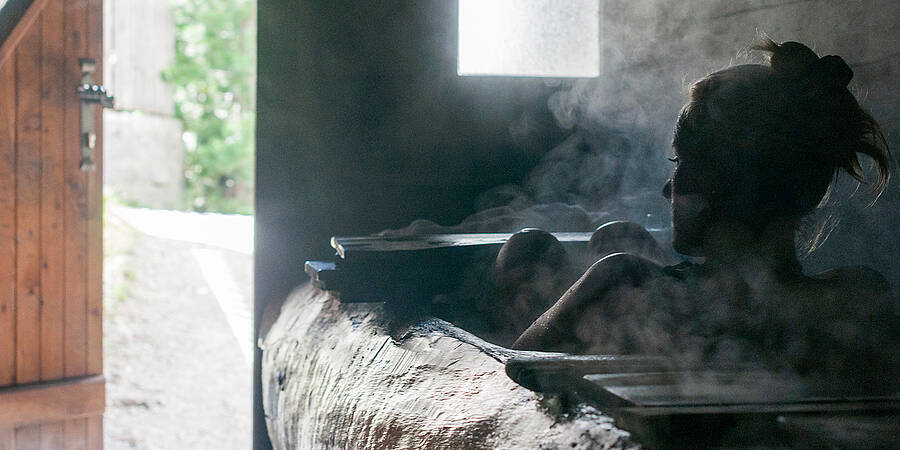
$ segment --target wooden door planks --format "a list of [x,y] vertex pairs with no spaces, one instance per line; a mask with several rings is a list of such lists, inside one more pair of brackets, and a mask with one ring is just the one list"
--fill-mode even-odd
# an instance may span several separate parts
[[[50,0],[33,0],[15,24],[14,29],[9,32],[0,43],[0,65],[3,65],[8,59],[13,58],[16,49],[20,41],[38,19],[42,10]],[[8,2],[0,2],[1,3],[10,3]]]
[[86,419],[73,419],[65,421],[64,426],[64,430],[65,450],[94,450],[87,446],[88,436],[87,423]]
[[[64,165],[65,189],[64,208],[64,290],[66,297],[64,308],[64,373],[66,377],[83,375],[87,373],[87,316],[85,271],[87,248],[87,232],[86,175],[79,169],[80,151],[80,103],[73,89],[64,92],[65,97],[64,128],[65,132]],[[85,56],[87,51],[85,32],[87,21],[87,2],[63,2],[65,55],[64,86],[77,86],[80,82],[80,71],[79,58]]]
[[5,407],[0,409],[0,429],[56,421],[82,419],[99,416],[103,412],[105,404],[105,382],[102,376],[97,375],[65,380],[9,387],[0,389],[0,403]]
[[[63,450],[69,448],[66,441],[65,428],[66,421],[55,421],[36,425],[32,424],[13,428],[0,429],[0,450],[25,450],[29,449],[52,450]],[[102,448],[102,440],[98,441],[96,437],[89,434],[85,437],[80,437],[75,434],[76,427],[72,427],[72,436],[78,441],[87,443],[79,447],[93,450]],[[100,422],[99,417],[86,419],[86,424],[90,427],[91,421]],[[85,419],[79,419],[83,423]]]
[[[87,287],[86,297],[87,319],[86,327],[87,339],[87,374],[102,374],[102,276],[103,254],[102,231],[102,181],[103,165],[102,142],[103,131],[102,126],[102,107],[93,107],[97,143],[94,155],[95,171],[87,173],[87,247],[86,283]],[[93,76],[96,84],[102,84],[103,64],[101,22],[102,0],[88,0],[88,10],[86,27],[87,33],[88,55],[96,61],[96,69]],[[90,422],[88,428],[93,429]]]
[[65,443],[64,438],[64,421],[54,421],[41,423],[41,450],[52,450],[64,448]]
[[41,439],[41,426],[36,424],[34,425],[28,425],[20,427],[15,430],[15,448],[18,450],[40,449]]
[[16,330],[15,281],[16,275],[15,260],[15,241],[16,237],[15,206],[15,101],[8,101],[15,98],[15,54],[4,64],[0,64],[0,97],[9,100],[0,102],[0,153],[0,356],[0,386],[15,384]]
[[[98,170],[89,174],[80,171],[80,101],[73,89],[80,81],[79,57],[90,57],[102,61],[100,28],[101,0],[70,2],[62,0],[40,0],[43,10],[30,16],[27,27],[17,30],[16,46],[3,45],[7,55],[0,67],[0,98],[9,99],[0,103],[0,387],[102,373],[101,294],[102,247],[101,236],[101,154],[97,153]],[[71,417],[64,410],[48,420],[0,430],[0,449],[13,448],[102,448],[102,434],[103,384],[91,388],[96,411]],[[0,401],[0,415],[9,412],[10,405]],[[100,123],[103,114],[98,110],[94,120]],[[97,80],[102,69],[98,64]]]
[[40,155],[41,137],[40,71],[41,36],[39,27],[33,27],[22,39],[16,50],[16,205],[16,325],[17,334],[16,383],[28,383],[40,380],[40,239],[40,199],[41,163]]
[[65,100],[63,81],[60,76],[64,71],[62,3],[53,0],[44,9],[41,20],[42,43],[41,50],[41,91],[42,113],[41,156],[42,167],[41,176],[41,227],[40,231],[41,247],[41,380],[55,380],[63,377],[63,307],[64,301],[63,278],[63,212],[64,191],[63,164],[64,157],[63,110],[59,107]]
[[103,445],[103,423],[102,416],[93,416],[85,419],[86,420],[87,436],[86,440],[88,449],[101,449]]
[[10,428],[0,428],[0,450],[15,450],[15,430]]

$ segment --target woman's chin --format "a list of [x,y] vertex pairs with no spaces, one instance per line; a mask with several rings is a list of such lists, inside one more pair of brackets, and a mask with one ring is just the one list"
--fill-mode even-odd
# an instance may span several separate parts
[[672,245],[675,251],[683,255],[687,256],[698,257],[702,256],[701,252],[698,250],[696,245],[693,245],[691,241],[683,238],[676,232],[673,231],[673,236]]

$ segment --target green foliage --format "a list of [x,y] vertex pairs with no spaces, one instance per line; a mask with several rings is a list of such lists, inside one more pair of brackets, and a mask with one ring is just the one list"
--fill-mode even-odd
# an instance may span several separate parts
[[189,209],[230,213],[253,214],[253,171],[254,156],[256,31],[255,0],[171,0],[176,28],[176,61],[163,74],[164,79],[175,86],[176,116],[184,122],[186,194]]

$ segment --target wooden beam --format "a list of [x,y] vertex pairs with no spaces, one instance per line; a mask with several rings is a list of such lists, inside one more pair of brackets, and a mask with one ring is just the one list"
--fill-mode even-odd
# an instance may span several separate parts
[[[86,174],[87,178],[86,194],[87,198],[87,237],[86,272],[86,336],[87,374],[99,374],[103,373],[102,352],[102,278],[103,254],[102,223],[102,201],[103,147],[102,136],[103,108],[96,105],[93,109],[96,138],[96,144],[93,157],[95,170]],[[102,25],[101,21],[103,0],[88,0],[88,9],[86,21],[88,55],[96,61],[96,69],[93,75],[94,83],[103,85]],[[88,426],[89,432],[96,432],[96,425],[89,421]]]
[[[4,212],[0,217],[0,356],[0,386],[16,384],[16,312],[15,308],[16,252],[16,222],[15,211],[16,199],[15,180],[16,176],[15,163],[15,101],[2,101],[0,105],[0,146],[3,150],[0,154],[0,207]],[[15,67],[14,58],[8,64],[0,65],[0,97],[7,99],[15,99]]]
[[65,57],[61,43],[64,39],[63,28],[63,5],[61,1],[53,0],[42,13],[41,121],[42,125],[41,148],[41,200],[40,204],[41,302],[41,381],[64,379],[63,365],[64,357],[63,353],[64,305],[65,293],[63,283],[64,264],[63,259],[64,236],[63,210],[65,184],[64,179],[64,154],[65,142],[63,128],[63,104],[67,98],[63,75]]
[[40,213],[41,199],[41,131],[42,127],[41,104],[41,30],[39,21],[38,26],[30,30],[16,48],[15,64],[16,76],[16,164],[16,200],[14,213],[16,218],[16,366],[16,384],[23,384],[41,381],[41,368],[40,341],[41,319]]
[[[65,92],[63,124],[64,132],[64,186],[63,289],[65,295],[63,317],[64,340],[63,357],[64,376],[71,377],[89,375],[87,367],[87,284],[85,267],[87,262],[87,173],[79,168],[81,134],[79,118],[81,106],[79,98],[73,90]],[[63,3],[64,31],[64,86],[77,86],[81,81],[81,68],[78,60],[87,53],[86,29],[88,9],[84,1],[67,1]]]
[[16,24],[14,28],[0,45],[0,66],[2,66],[10,56],[12,56],[19,43],[39,17],[44,7],[48,4],[49,0],[34,0]]
[[68,419],[91,417],[101,415],[105,408],[105,381],[103,376],[97,375],[59,381],[32,384],[0,389],[0,423],[0,429],[17,427],[26,424]]
[[[404,252],[431,250],[446,248],[497,246],[497,249],[508,240],[513,233],[469,233],[465,234],[441,234],[398,236],[374,236],[344,237],[336,236],[331,238],[331,244],[341,258],[350,259],[357,254]],[[587,243],[592,236],[592,232],[557,232],[552,234],[562,243],[574,242]]]
[[8,449],[15,450],[15,430],[11,428],[5,429],[0,429],[0,448],[4,449]]

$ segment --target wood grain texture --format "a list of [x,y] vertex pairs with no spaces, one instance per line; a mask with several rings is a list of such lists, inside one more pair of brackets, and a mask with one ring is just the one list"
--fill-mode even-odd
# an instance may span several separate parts
[[536,394],[516,384],[506,375],[502,361],[514,356],[537,356],[537,352],[520,352],[490,344],[445,322],[429,319],[409,327],[399,326],[381,304],[342,304],[328,294],[306,285],[294,292],[281,308],[281,313],[262,343],[262,390],[269,434],[276,448],[572,448],[635,448],[626,433],[612,425],[612,419],[594,410],[589,414],[569,416],[562,420],[542,407]]
[[48,4],[49,0],[35,0],[31,4],[14,29],[0,47],[0,65],[4,64],[8,59],[12,58],[21,40],[30,32],[33,25],[37,22],[44,7]]
[[[103,134],[102,123],[102,107],[93,107],[95,129],[97,140],[94,155],[95,170],[86,174],[87,178],[87,248],[86,282],[87,334],[87,374],[99,374],[103,372],[102,347],[102,278],[103,256],[102,227],[102,179],[103,169],[102,138]],[[101,23],[102,11],[102,0],[88,0],[88,9],[86,29],[87,33],[88,55],[97,62],[96,69],[93,75],[96,84],[103,84],[102,27]],[[90,432],[93,424],[88,423]]]
[[45,8],[42,14],[41,83],[42,125],[41,158],[41,226],[40,230],[41,250],[41,379],[46,380],[63,378],[63,304],[64,300],[63,279],[63,195],[64,188],[63,167],[63,115],[64,87],[61,75],[64,70],[62,2],[53,0]]
[[0,389],[0,419],[0,428],[12,427],[35,423],[87,417],[102,414],[105,407],[105,382],[102,376],[89,376],[75,379],[16,386]]
[[17,334],[16,383],[28,383],[40,380],[40,201],[41,160],[40,156],[41,134],[40,70],[41,36],[39,27],[32,27],[16,49],[16,247],[16,302]]
[[[0,387],[15,383],[16,367],[16,338],[15,281],[16,277],[15,258],[16,244],[15,193],[15,101],[0,102],[0,154],[0,356]],[[15,99],[15,56],[0,65],[0,98]]]
[[95,450],[88,447],[87,419],[74,419],[65,421],[64,425],[65,445],[64,450]]
[[41,450],[41,430],[40,425],[28,425],[20,427],[15,430],[15,448],[18,450]]
[[[331,245],[341,258],[352,259],[359,255],[407,252],[448,248],[502,246],[514,233],[466,233],[464,234],[439,234],[417,235],[379,236],[337,236],[330,238]],[[585,243],[589,241],[592,236],[592,232],[554,232],[553,234],[560,242]]]
[[[27,31],[2,46],[7,54],[0,65],[0,96],[9,100],[0,103],[0,388],[0,414],[0,450],[16,445],[20,448],[102,448],[102,412],[106,404],[103,377],[76,381],[49,381],[102,372],[101,290],[102,244],[100,238],[101,180],[99,167],[93,180],[80,170],[80,101],[73,89],[80,81],[79,58],[89,56],[101,61],[100,20],[101,0],[36,0],[40,14],[29,12]],[[103,119],[98,109],[93,117],[98,122]]]
[[[64,290],[65,294],[64,319],[64,374],[68,377],[87,374],[87,314],[85,269],[87,249],[87,232],[86,175],[79,169],[80,151],[80,105],[73,89],[65,92],[64,128],[65,132],[64,173],[66,188],[64,196]],[[80,72],[79,57],[85,57],[87,49],[85,31],[87,12],[86,1],[64,2],[65,57],[64,86],[77,86],[80,82]]]
[[52,422],[46,422],[41,424],[41,450],[56,450],[64,447],[64,425],[62,421],[54,421]]
[[0,428],[0,450],[15,450],[15,436],[14,429],[10,428]]
[[103,448],[103,420],[102,416],[92,416],[87,418],[86,424],[87,432],[87,448],[93,450],[99,450]]

